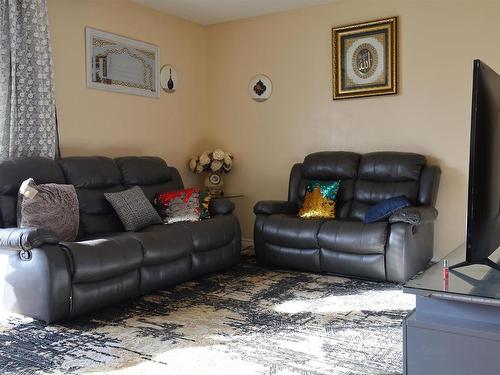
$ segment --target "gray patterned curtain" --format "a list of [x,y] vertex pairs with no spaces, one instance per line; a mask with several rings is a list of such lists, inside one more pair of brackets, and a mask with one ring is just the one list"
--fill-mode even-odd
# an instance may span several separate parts
[[58,147],[53,79],[53,72],[49,39],[47,9],[46,0],[0,0],[0,159],[23,156],[40,156],[55,158],[58,152]]

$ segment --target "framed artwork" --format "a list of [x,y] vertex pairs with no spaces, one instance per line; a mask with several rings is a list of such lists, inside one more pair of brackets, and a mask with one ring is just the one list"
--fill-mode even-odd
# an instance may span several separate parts
[[153,97],[159,97],[160,86],[159,82],[160,50],[157,46],[110,33],[86,27],[86,80],[88,88]]
[[397,82],[398,77],[397,70],[398,65],[397,58],[397,17],[358,24],[332,28],[333,56],[333,100],[341,99],[371,96],[397,94],[398,87]]

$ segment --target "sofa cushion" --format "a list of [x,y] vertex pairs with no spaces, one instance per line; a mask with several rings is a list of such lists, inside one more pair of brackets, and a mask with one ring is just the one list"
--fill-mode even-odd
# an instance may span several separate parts
[[144,255],[144,265],[152,265],[171,262],[187,256],[192,252],[193,244],[190,230],[179,224],[166,225],[162,224],[147,227],[140,232],[129,233],[142,244]]
[[107,214],[101,214],[97,215],[91,214],[85,214],[80,211],[80,227],[79,234],[77,239],[82,239],[89,236],[98,235],[104,233],[110,233],[121,232],[125,230],[122,223],[118,217],[115,212]]
[[223,246],[208,251],[194,252],[191,257],[192,271],[192,277],[198,277],[231,267],[239,262],[239,248],[237,251],[234,243],[228,243]]
[[63,171],[68,183],[73,184],[77,188],[102,188],[121,185],[121,173],[114,161],[110,158],[99,156],[93,157],[71,157],[60,159],[58,162]]
[[171,191],[183,189],[183,185],[182,180],[177,169],[168,166],[163,159],[155,157],[123,157],[115,159],[115,161],[122,174],[122,182],[125,187],[140,186],[150,202],[153,202],[156,195],[161,192]]
[[351,201],[353,197],[354,183],[357,177],[358,165],[359,165],[360,155],[352,152],[334,152],[326,151],[324,152],[319,152],[308,155],[304,160],[303,164],[299,164],[301,171],[298,183],[296,181],[296,175],[292,173],[290,180],[291,189],[295,191],[295,183],[297,186],[297,205],[301,206],[305,196],[305,191],[308,180],[314,179],[319,180],[341,180],[340,193],[336,203],[336,217],[343,218],[348,217],[351,205]]
[[420,176],[425,163],[425,157],[421,155],[411,153],[393,152],[377,152],[363,155],[360,160],[358,178],[355,183],[354,190],[354,195],[349,217],[354,219],[363,220],[368,209],[373,205],[388,199],[400,196],[405,196],[412,204],[416,203],[418,197]]
[[97,310],[106,306],[110,306],[124,300],[136,297],[139,293],[141,280],[139,268],[111,278],[107,278],[99,281],[91,282],[73,283],[72,288],[72,295],[70,316],[73,317]]
[[292,248],[305,249],[311,249],[318,248],[317,235],[321,225],[326,219],[304,219],[289,215],[269,215],[263,224],[262,233],[264,241],[271,244]]
[[123,183],[125,186],[146,185],[158,184],[159,183],[169,181],[171,180],[171,173],[166,163],[163,159],[156,157],[121,157],[114,160],[121,171]]
[[67,178],[67,182],[75,186],[79,202],[80,216],[80,225],[79,238],[86,236],[102,233],[110,233],[124,230],[123,225],[111,206],[104,197],[104,192],[113,192],[125,190],[121,183],[121,175],[119,170],[113,160],[105,157],[69,157],[57,160]]
[[316,247],[311,249],[290,247],[277,245],[269,243],[264,243],[265,255],[265,259],[266,263],[277,267],[294,269],[313,272],[321,272],[320,261],[320,250]]
[[236,223],[237,223],[232,215],[220,215],[206,220],[194,222],[184,222],[173,225],[182,225],[190,232],[193,245],[193,251],[196,252],[210,251],[224,246],[231,242],[237,232]]
[[352,179],[356,177],[360,155],[352,152],[332,151],[324,151],[311,154],[305,157],[302,167],[302,177],[306,179],[330,180],[341,179]]
[[139,230],[147,226],[161,223],[161,218],[142,191],[140,187],[136,186],[127,190],[113,193],[104,193],[105,198],[109,201],[118,215],[124,226],[127,231],[134,231]]
[[74,283],[81,283],[94,282],[113,278],[127,273],[140,267],[143,259],[143,252],[141,243],[131,236],[127,236],[120,234],[116,236],[109,235],[101,239],[90,240],[78,242],[62,242],[61,244],[68,252],[71,263],[72,275],[72,279]]
[[384,254],[388,230],[388,223],[384,222],[380,222],[367,224],[355,221],[339,220],[327,220],[321,227],[318,234],[318,243],[321,248],[347,253],[360,254]]
[[16,158],[3,161],[0,164],[0,194],[6,194],[17,195],[20,186],[23,181],[29,178],[33,178],[38,183],[51,183],[64,184],[66,181],[63,173],[57,163],[50,159],[38,157],[27,157],[25,158]]
[[105,198],[104,193],[111,192],[116,192],[125,190],[122,185],[116,185],[118,186],[107,187],[98,189],[80,188],[76,190],[78,198],[80,213],[80,235],[91,235],[101,233],[111,233],[125,230],[118,216],[111,205]]
[[385,254],[357,254],[341,252],[325,249],[320,249],[321,271],[324,272],[357,277],[381,280],[386,280],[385,263]]
[[183,257],[183,258],[165,263],[159,263],[143,266],[140,270],[140,290],[142,294],[150,292],[186,281],[192,278],[191,266],[192,262],[190,257]]
[[419,179],[421,171],[426,161],[424,156],[412,153],[394,152],[375,152],[373,153],[368,153],[362,156],[360,161],[358,175],[360,179],[375,181],[390,182],[415,181]]
[[84,214],[95,215],[99,215],[114,214],[115,212],[113,208],[109,202],[105,199],[104,193],[111,193],[123,191],[125,189],[120,185],[111,187],[99,189],[89,189],[83,188],[77,189],[77,194],[79,202],[80,211]]
[[372,205],[388,199],[400,196],[404,196],[413,203],[415,203],[418,192],[418,181],[392,182],[379,182],[364,180],[358,180],[356,182],[354,198],[357,201]]

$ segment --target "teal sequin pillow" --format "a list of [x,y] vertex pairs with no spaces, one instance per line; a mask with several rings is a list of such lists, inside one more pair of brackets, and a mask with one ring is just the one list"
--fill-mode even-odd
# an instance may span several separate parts
[[302,206],[299,212],[298,216],[302,218],[328,218],[333,219],[335,216],[336,203],[340,187],[340,180],[330,181],[326,181],[312,180],[307,182],[305,198]]
[[210,192],[204,191],[200,191],[199,200],[200,198],[200,218],[203,219],[209,219],[210,217],[209,206],[212,199],[212,194],[211,196]]

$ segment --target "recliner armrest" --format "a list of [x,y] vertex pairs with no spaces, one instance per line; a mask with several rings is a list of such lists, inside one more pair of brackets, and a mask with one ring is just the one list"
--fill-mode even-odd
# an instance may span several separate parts
[[27,228],[4,228],[0,229],[0,249],[5,249],[21,251],[27,251],[45,244],[57,244],[59,241],[56,235],[50,231],[45,229],[25,227]]
[[209,212],[211,216],[224,215],[230,214],[234,211],[235,207],[234,203],[228,199],[220,198],[216,198],[218,199],[213,199],[210,201],[209,208]]
[[255,204],[254,209],[254,213],[257,215],[261,214],[265,215],[280,214],[285,214],[296,215],[298,211],[298,207],[295,202],[287,201],[260,201]]
[[434,207],[428,206],[409,206],[401,209],[397,211],[389,217],[389,223],[397,223],[399,222],[406,223],[413,225],[420,225],[429,223],[433,222],[438,217],[438,211]]

